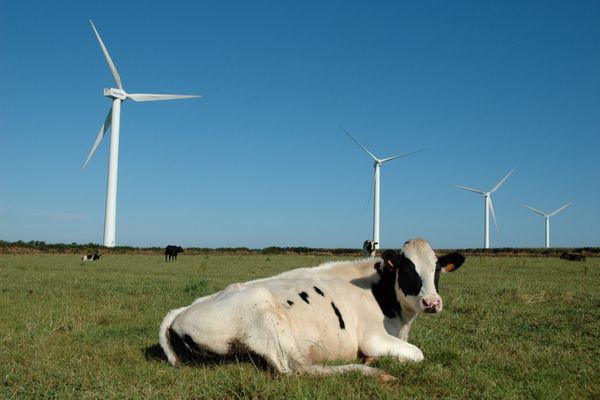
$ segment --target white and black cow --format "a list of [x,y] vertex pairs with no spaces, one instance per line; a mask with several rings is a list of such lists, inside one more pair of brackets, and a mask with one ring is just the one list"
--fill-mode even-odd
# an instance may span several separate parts
[[189,306],[171,310],[162,321],[159,333],[161,346],[172,366],[178,366],[188,355],[207,356],[224,356],[242,353],[260,355],[272,368],[281,373],[326,374],[353,370],[385,380],[394,379],[380,370],[361,363],[342,365],[324,365],[327,360],[353,361],[361,357],[370,359],[380,356],[391,356],[401,361],[421,361],[424,357],[421,350],[408,342],[409,331],[416,316],[423,313],[438,313],[442,311],[442,300],[437,291],[440,273],[456,270],[465,260],[460,253],[450,253],[438,259],[426,240],[416,239],[405,243],[401,252],[387,251],[379,258],[327,263],[317,267],[295,269],[273,277],[230,285],[220,292],[197,299]]
[[372,240],[365,240],[363,244],[363,254],[368,257],[374,257],[376,253],[376,249],[375,242]]
[[178,253],[180,253],[184,251],[184,250],[181,246],[168,245],[165,249],[165,260],[166,262],[171,261],[176,261]]
[[99,260],[101,256],[99,252],[95,252],[94,254],[88,254],[82,257],[82,261],[95,261]]

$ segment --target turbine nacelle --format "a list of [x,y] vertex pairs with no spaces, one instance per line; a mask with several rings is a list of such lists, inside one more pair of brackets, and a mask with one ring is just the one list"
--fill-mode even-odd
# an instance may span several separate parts
[[119,99],[123,101],[125,101],[128,97],[128,93],[121,89],[109,88],[104,88],[104,96],[107,97],[114,99]]

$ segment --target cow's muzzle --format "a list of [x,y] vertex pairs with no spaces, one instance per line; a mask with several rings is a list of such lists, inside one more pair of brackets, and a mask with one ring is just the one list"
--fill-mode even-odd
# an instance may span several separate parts
[[434,296],[432,297],[423,297],[421,300],[421,308],[423,312],[428,313],[439,313],[442,309],[442,302],[440,297],[438,296]]

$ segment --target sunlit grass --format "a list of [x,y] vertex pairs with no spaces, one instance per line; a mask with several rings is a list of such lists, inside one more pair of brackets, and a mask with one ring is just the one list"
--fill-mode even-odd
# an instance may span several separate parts
[[281,255],[181,255],[176,263],[165,263],[163,256],[127,255],[109,255],[97,262],[81,263],[77,255],[0,255],[0,398],[75,398],[79,399],[132,398],[156,399],[183,398],[323,398],[565,398],[600,398],[600,259],[590,258],[584,263],[572,263],[555,258],[487,257],[470,257],[460,271],[442,276],[440,292],[444,299],[445,311],[438,317],[420,317],[413,326],[411,341],[423,349],[426,360],[419,364],[401,364],[392,359],[380,359],[375,364],[400,378],[394,385],[382,386],[372,379],[355,374],[325,377],[281,376],[256,366],[249,361],[185,366],[175,370],[162,357],[158,346],[158,327],[167,310],[188,304],[196,298],[224,288],[227,284],[275,274],[288,269],[313,265],[332,257]]

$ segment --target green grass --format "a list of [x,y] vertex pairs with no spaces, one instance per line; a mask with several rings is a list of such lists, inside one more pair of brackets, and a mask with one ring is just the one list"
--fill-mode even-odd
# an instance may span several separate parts
[[297,399],[364,398],[552,399],[600,398],[600,258],[590,258],[584,263],[572,263],[555,258],[495,257],[470,257],[460,271],[442,276],[441,291],[446,309],[437,317],[421,316],[413,326],[411,341],[423,350],[426,360],[419,364],[401,364],[392,359],[379,359],[376,364],[400,379],[396,384],[381,385],[372,379],[355,374],[325,377],[280,376],[246,361],[172,368],[162,357],[158,345],[158,326],[169,309],[189,304],[195,298],[221,289],[230,283],[271,275],[287,269],[317,264],[332,257],[281,255],[216,255],[180,256],[176,263],[165,263],[162,256],[140,255],[109,255],[98,262],[82,264],[76,255],[0,255],[0,398],[120,399],[281,398]]

